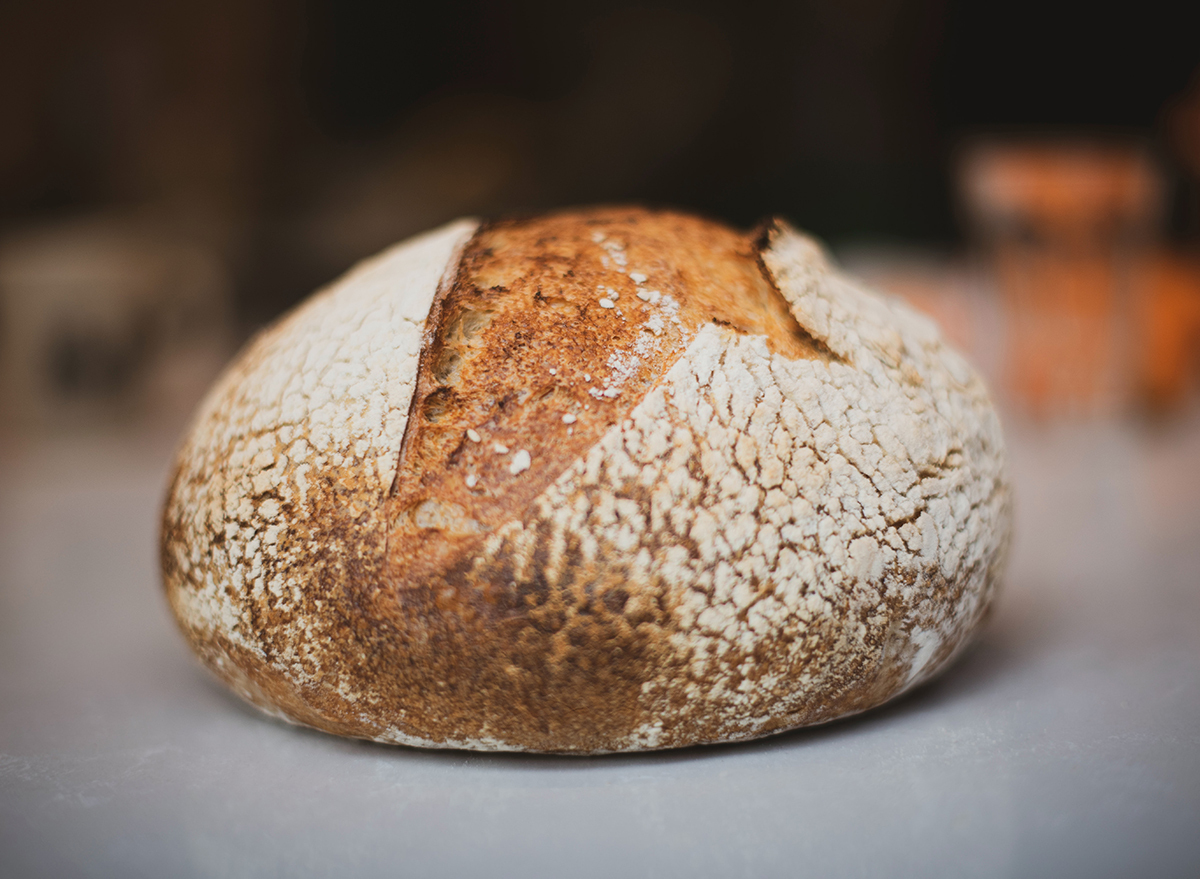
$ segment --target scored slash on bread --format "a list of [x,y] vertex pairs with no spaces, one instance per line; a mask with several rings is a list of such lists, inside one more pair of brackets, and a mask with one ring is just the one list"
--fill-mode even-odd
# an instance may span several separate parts
[[976,629],[994,593],[1007,546],[1010,503],[999,424],[982,382],[926,319],[841,277],[812,242],[778,221],[748,235],[688,215],[611,207],[484,224],[464,220],[399,245],[350,273],[257,337],[209,394],[178,457],[164,513],[162,556],[167,598],[200,659],[246,699],[277,716],[336,733],[421,746],[596,753],[739,740],[835,718],[879,704],[940,670]]

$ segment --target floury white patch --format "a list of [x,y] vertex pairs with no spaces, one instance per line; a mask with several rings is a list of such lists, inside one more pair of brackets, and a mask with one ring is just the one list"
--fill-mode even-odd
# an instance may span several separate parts
[[[187,463],[187,479],[177,479],[174,509],[194,539],[188,551],[179,543],[172,547],[180,570],[208,569],[186,589],[168,590],[173,609],[183,628],[201,638],[215,635],[265,661],[265,653],[253,633],[253,605],[240,596],[272,593],[272,606],[285,610],[299,602],[307,586],[299,570],[292,576],[282,564],[268,580],[262,575],[266,564],[282,555],[277,541],[263,542],[259,537],[274,527],[281,503],[304,511],[311,482],[330,466],[344,466],[349,454],[361,467],[362,495],[379,504],[394,476],[413,394],[425,321],[446,269],[478,226],[474,220],[461,220],[397,246],[355,268],[335,286],[320,293],[251,342],[247,350],[210,391],[194,418],[194,428],[177,457]],[[262,708],[264,699],[241,688],[239,693]],[[237,663],[222,656],[219,673]]]

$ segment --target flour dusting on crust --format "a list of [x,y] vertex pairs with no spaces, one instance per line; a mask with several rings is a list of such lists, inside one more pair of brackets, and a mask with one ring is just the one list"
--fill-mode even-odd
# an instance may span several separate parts
[[[926,319],[840,275],[811,241],[778,222],[764,233],[758,256],[802,350],[722,321],[694,326],[666,373],[636,400],[623,392],[641,357],[662,356],[652,316],[626,348],[605,355],[606,383],[625,413],[545,483],[533,481],[544,456],[522,441],[498,466],[537,495],[497,526],[483,526],[469,504],[429,498],[408,513],[389,508],[435,295],[447,289],[477,224],[465,220],[394,248],[315,298],[256,341],[213,391],[184,447],[164,518],[163,566],[172,608],[204,661],[249,700],[280,717],[339,733],[419,746],[598,753],[744,739],[839,717],[880,704],[938,672],[978,627],[999,582],[1011,524],[1001,428],[981,380]],[[464,547],[446,565],[415,580],[389,556],[388,535],[402,526]],[[624,238],[600,229],[589,233],[608,269],[627,273],[636,293],[605,296],[618,307],[667,298],[645,284],[664,269],[634,260]],[[567,441],[589,410],[554,411],[551,420]],[[453,441],[477,456],[482,431],[454,426]],[[461,481],[472,493],[486,490],[473,469]]]

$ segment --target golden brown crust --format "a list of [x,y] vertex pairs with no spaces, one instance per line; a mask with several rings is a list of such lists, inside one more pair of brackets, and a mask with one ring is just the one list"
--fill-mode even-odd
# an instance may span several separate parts
[[374,679],[391,682],[380,696],[390,714],[422,712],[424,734],[439,738],[494,736],[532,749],[550,750],[570,740],[578,750],[601,750],[646,722],[641,686],[671,661],[666,606],[623,614],[631,585],[617,557],[591,571],[582,560],[572,566],[572,583],[550,584],[501,567],[472,568],[486,537],[505,521],[526,518],[525,509],[558,475],[619,423],[674,364],[702,324],[713,323],[765,337],[773,349],[794,359],[826,356],[797,323],[761,266],[754,237],[688,215],[614,207],[488,224],[467,245],[455,282],[433,302],[402,457],[385,516],[389,523],[387,573],[371,612],[404,634],[403,668],[371,669]]
[[794,319],[762,268],[754,237],[687,215],[629,207],[569,212],[484,226],[467,246],[453,286],[434,299],[400,464],[389,502],[389,565],[397,588],[418,588],[459,557],[472,555],[484,536],[508,518],[522,518],[522,511],[555,478],[631,410],[674,364],[701,325],[710,322],[766,338],[772,349],[793,359],[828,356]]

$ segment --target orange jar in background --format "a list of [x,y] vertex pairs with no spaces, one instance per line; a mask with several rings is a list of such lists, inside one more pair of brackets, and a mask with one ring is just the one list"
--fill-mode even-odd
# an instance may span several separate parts
[[1135,146],[1078,141],[1030,143],[979,143],[965,153],[959,181],[973,230],[997,280],[1005,306],[1004,383],[1010,399],[1034,416],[1103,414],[1142,400],[1167,405],[1183,397],[1200,325],[1200,276],[1191,262],[1167,254],[1160,243],[1164,187],[1160,172],[1147,151]]

